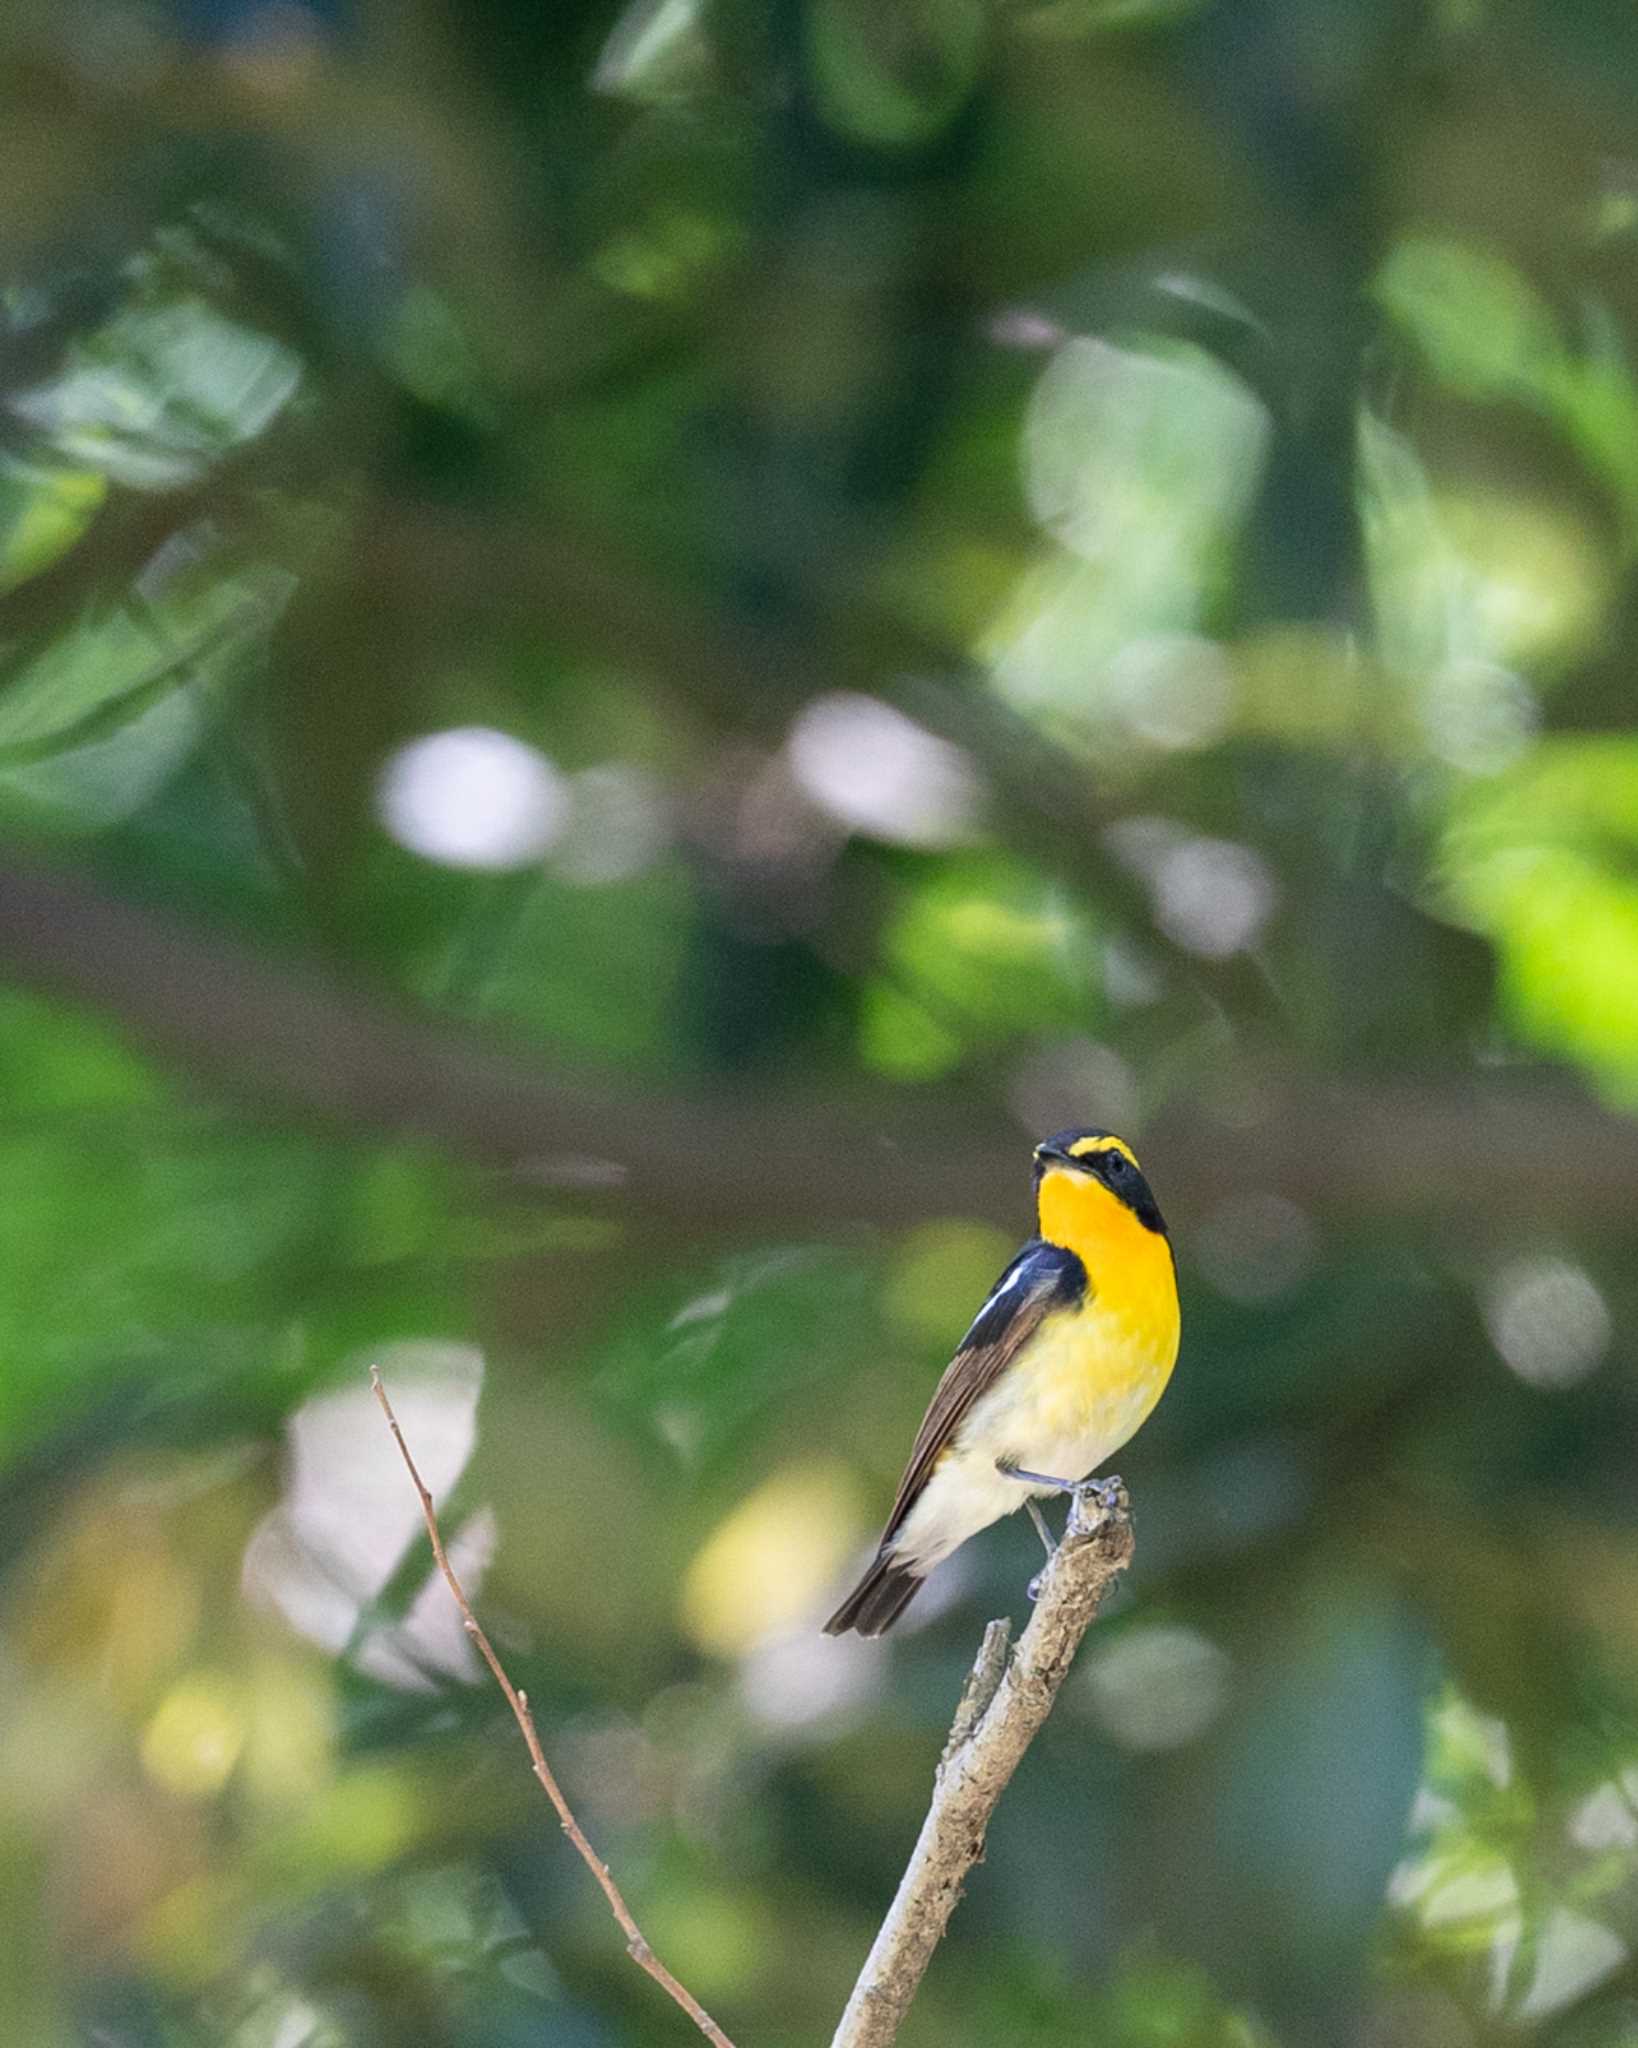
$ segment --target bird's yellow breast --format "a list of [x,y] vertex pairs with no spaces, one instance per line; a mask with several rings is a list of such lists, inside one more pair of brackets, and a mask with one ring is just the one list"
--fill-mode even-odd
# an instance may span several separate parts
[[1174,1260],[1164,1232],[1150,1229],[1100,1182],[1068,1170],[1045,1173],[1039,1190],[1039,1226],[1042,1237],[1077,1254],[1088,1272],[1088,1299],[1083,1306],[1050,1319],[1041,1331],[1030,1363],[1037,1396],[1067,1422],[1075,1412],[1117,1413],[1135,1429],[1161,1397],[1175,1363],[1181,1330]]

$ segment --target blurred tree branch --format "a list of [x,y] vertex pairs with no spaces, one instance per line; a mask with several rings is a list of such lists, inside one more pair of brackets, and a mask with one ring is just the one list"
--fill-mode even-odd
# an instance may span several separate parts
[[[547,1073],[524,1053],[405,1006],[361,995],[299,962],[275,960],[230,937],[197,931],[16,856],[0,867],[0,946],[12,984],[93,1005],[145,1047],[249,1104],[383,1134],[416,1135],[631,1218],[660,1217],[699,1232],[820,1228],[856,1222],[895,1227],[928,1215],[927,1158],[938,1158],[945,1203],[1011,1228],[1020,1202],[1018,1130],[1006,1114],[976,1104],[970,1091],[892,1090],[662,1095]],[[1167,1205],[1181,1220],[1259,1186],[1336,1217],[1458,1215],[1461,1220],[1622,1230],[1638,1195],[1638,1127],[1561,1087],[1536,1084],[1277,1081],[1225,1062],[1202,1094],[1167,1106],[1145,1134],[1163,1165]]]
[[1135,1544],[1125,1488],[1108,1481],[1110,1506],[1089,1506],[1081,1496],[1074,1496],[1065,1535],[1043,1573],[1036,1609],[1010,1659],[1006,1657],[1006,1623],[989,1624],[936,1774],[929,1810],[905,1873],[833,2037],[832,2048],[884,2048],[893,2041],[958,1900],[968,1871],[983,1857],[986,1828],[1003,1791],[1049,1713],[1082,1639],[1114,1581],[1130,1562]]
[[635,1962],[661,1986],[715,2048],[733,2048],[733,2043],[655,1954],[641,1932],[613,1876],[582,1831],[544,1755],[526,1695],[514,1687],[476,1616],[448,1559],[431,1495],[422,1479],[387,1395],[378,1367],[371,1366],[371,1386],[417,1494],[435,1561],[463,1618],[464,1625],[504,1695],[523,1736],[535,1776],[546,1793],[569,1840],[599,1884],[626,1939],[627,1952]]

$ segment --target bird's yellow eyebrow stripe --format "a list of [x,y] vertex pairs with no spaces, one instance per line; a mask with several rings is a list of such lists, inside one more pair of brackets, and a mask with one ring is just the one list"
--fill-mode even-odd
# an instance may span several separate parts
[[1080,1159],[1107,1152],[1119,1152],[1132,1166],[1137,1167],[1138,1163],[1130,1148],[1118,1138],[1096,1138],[1080,1140],[1069,1147],[1070,1156]]

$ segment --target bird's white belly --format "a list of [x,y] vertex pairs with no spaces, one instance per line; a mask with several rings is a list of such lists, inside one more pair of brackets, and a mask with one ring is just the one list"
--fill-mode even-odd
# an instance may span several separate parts
[[1044,1325],[1026,1352],[974,1406],[896,1534],[892,1547],[896,1556],[922,1570],[929,1569],[974,1534],[1048,1489],[1008,1478],[996,1468],[1001,1459],[1049,1477],[1075,1482],[1089,1475],[1126,1443],[1154,1407],[1168,1379],[1173,1357],[1156,1355],[1152,1332],[1082,1315]]

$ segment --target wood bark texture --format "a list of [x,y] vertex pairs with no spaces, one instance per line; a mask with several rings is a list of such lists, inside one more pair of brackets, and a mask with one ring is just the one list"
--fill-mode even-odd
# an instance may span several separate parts
[[931,1803],[911,1858],[833,2038],[832,2048],[883,2048],[894,2040],[974,1864],[982,1858],[987,1827],[998,1800],[1049,1712],[1078,1647],[1110,1588],[1132,1558],[1134,1543],[1129,1502],[1123,1486],[1105,1481],[1100,1500],[1075,1498],[1064,1538],[1043,1572],[1035,1611],[1010,1658],[1006,1658],[1007,1623],[991,1623],[962,1696],[935,1780]]

